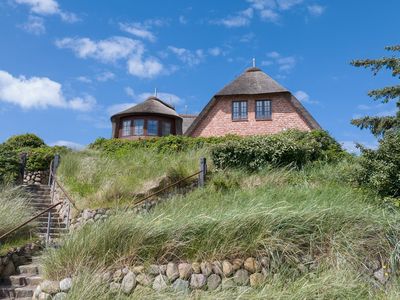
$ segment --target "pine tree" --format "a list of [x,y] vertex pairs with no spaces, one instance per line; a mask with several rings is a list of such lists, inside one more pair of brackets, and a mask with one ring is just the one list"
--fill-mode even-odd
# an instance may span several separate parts
[[[372,116],[368,116],[361,118],[351,120],[352,124],[362,129],[368,129],[376,136],[384,136],[386,132],[394,130],[399,132],[400,128],[400,85],[394,85],[371,91],[367,94],[376,101],[380,101],[383,103],[387,103],[390,101],[396,101],[397,111],[396,116],[386,116],[382,117]],[[355,60],[350,63],[356,67],[363,67],[371,70],[375,76],[380,70],[385,69],[391,71],[393,77],[400,79],[400,57],[395,55],[391,57],[385,57],[378,59]],[[396,52],[400,52],[400,45],[384,47],[387,51]]]

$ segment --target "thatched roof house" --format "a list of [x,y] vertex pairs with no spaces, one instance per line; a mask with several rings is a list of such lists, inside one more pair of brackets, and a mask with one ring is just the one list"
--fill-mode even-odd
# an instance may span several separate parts
[[182,119],[175,110],[173,106],[163,101],[156,97],[148,97],[145,101],[116,114],[111,117],[112,125],[112,138],[121,138],[136,139],[144,137],[172,135],[182,135]]
[[321,128],[315,120],[296,97],[260,69],[255,67],[248,69],[234,80],[218,92],[213,97],[186,131],[184,135],[195,136],[222,136],[228,134],[249,135],[270,134],[293,128],[307,131]]

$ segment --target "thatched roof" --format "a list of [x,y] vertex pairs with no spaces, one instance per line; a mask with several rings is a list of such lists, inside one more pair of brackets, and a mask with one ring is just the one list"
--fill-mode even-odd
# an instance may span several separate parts
[[175,110],[173,106],[163,101],[156,97],[151,96],[143,102],[131,107],[112,116],[111,119],[112,120],[117,117],[125,116],[130,115],[147,115],[154,114],[168,116],[177,118],[181,118]]
[[247,94],[251,95],[256,94],[275,93],[280,92],[287,92],[287,90],[270,77],[260,69],[255,67],[253,67],[248,69],[234,80],[227,85],[215,95],[217,96],[236,95],[242,95]]
[[182,126],[183,135],[184,134],[194,121],[197,117],[197,115],[189,114],[181,114],[180,117],[182,117],[183,121]]
[[236,95],[258,95],[269,94],[284,93],[290,95],[290,101],[300,115],[310,127],[312,129],[322,129],[318,123],[301,103],[297,98],[290,93],[287,89],[283,87],[260,69],[255,67],[253,67],[248,69],[216,94],[203,109],[199,115],[185,132],[185,135],[191,135],[218,100],[225,98],[223,96]]

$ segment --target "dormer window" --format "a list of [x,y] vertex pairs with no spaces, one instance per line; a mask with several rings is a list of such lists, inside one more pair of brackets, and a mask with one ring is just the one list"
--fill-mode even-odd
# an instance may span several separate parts
[[270,120],[272,116],[272,112],[271,101],[269,100],[257,100],[256,102],[256,106],[255,110],[256,114],[256,120]]
[[248,116],[248,112],[247,101],[233,101],[232,104],[232,120],[247,120]]

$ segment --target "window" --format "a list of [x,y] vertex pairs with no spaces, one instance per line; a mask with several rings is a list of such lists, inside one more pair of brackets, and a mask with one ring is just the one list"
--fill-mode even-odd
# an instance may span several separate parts
[[247,101],[233,101],[232,104],[232,119],[235,120],[247,120],[248,111],[247,106]]
[[131,120],[125,120],[124,122],[123,120],[122,127],[122,136],[130,136],[131,134]]
[[171,134],[171,122],[167,121],[163,121],[162,124],[162,136],[166,136]]
[[257,100],[256,103],[256,119],[271,119],[272,113],[271,105],[271,101],[269,100]]
[[147,123],[147,135],[152,136],[157,136],[158,134],[158,121],[156,120],[148,120]]
[[143,136],[144,134],[144,120],[142,119],[135,119],[134,122],[134,135],[136,135]]

